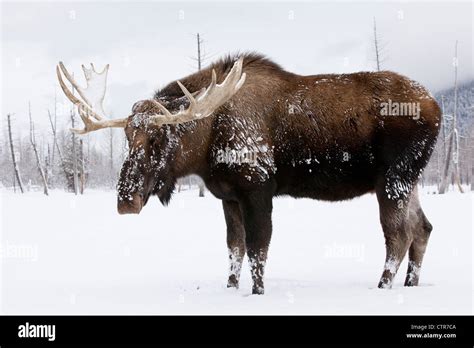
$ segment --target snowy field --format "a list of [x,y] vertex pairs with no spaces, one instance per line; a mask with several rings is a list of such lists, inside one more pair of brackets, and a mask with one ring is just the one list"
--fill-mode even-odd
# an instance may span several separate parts
[[376,286],[382,271],[385,253],[383,234],[378,219],[378,209],[375,196],[370,195],[348,202],[330,204],[316,201],[281,198],[274,200],[274,228],[266,275],[266,295],[252,297],[249,270],[245,261],[240,290],[227,289],[227,257],[225,224],[220,201],[208,194],[205,198],[199,198],[196,191],[186,191],[174,196],[169,207],[163,207],[153,197],[139,216],[119,216],[116,211],[115,192],[90,192],[78,197],[62,192],[52,192],[49,198],[39,193],[17,194],[1,191],[1,313],[6,314],[473,314],[473,283],[472,194],[449,193],[443,196],[427,194],[425,190],[421,197],[422,206],[434,226],[421,275],[421,287],[404,289],[403,284],[407,261],[402,264],[393,289],[380,291]]

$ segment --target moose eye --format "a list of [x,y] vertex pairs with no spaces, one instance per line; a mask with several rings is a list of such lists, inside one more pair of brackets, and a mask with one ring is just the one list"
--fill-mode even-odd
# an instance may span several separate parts
[[144,101],[143,100],[141,101],[135,102],[132,107],[132,113],[134,113],[138,112],[139,108],[143,105]]

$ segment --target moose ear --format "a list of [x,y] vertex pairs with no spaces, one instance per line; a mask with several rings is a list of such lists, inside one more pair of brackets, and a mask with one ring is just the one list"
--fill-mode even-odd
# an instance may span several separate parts
[[132,113],[135,114],[144,114],[148,112],[152,114],[156,113],[156,101],[152,99],[148,99],[144,100],[138,101],[132,105]]
[[140,100],[142,101],[135,102],[132,107],[132,112],[135,113],[139,112],[139,111],[144,104],[145,104],[146,100]]

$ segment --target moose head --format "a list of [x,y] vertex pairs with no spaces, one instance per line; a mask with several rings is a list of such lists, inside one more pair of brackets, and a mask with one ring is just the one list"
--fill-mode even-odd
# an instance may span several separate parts
[[[90,69],[82,65],[86,81],[86,87],[81,87],[69,73],[61,61],[56,68],[57,76],[61,87],[68,99],[78,108],[78,112],[85,126],[83,129],[70,129],[77,134],[86,134],[104,128],[124,128],[128,143],[129,151],[128,157],[123,163],[118,184],[118,210],[119,214],[139,213],[151,195],[156,194],[162,202],[168,202],[173,186],[169,174],[174,156],[172,143],[176,140],[176,136],[171,133],[176,132],[175,126],[202,119],[210,116],[236,93],[244,83],[246,75],[242,71],[243,58],[239,58],[234,64],[232,68],[221,84],[217,83],[216,73],[212,69],[212,78],[209,87],[191,93],[180,81],[176,81],[184,95],[178,98],[163,100],[151,99],[139,101],[133,105],[131,115],[125,118],[117,119],[111,119],[107,117],[103,107],[109,65],[106,65],[102,72],[97,72],[92,63]],[[78,96],[74,95],[66,85],[63,79],[63,75],[78,92]]]

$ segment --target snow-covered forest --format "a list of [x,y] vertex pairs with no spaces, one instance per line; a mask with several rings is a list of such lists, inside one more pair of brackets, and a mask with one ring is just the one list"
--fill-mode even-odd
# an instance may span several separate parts
[[[453,114],[455,107],[454,87],[436,92],[435,96],[443,112],[443,121],[437,144],[434,152],[421,180],[421,184],[434,185],[439,188],[442,180],[444,170],[448,159],[454,160],[459,167],[459,182],[470,187],[474,190],[473,180],[474,174],[474,81],[470,81],[458,87],[457,95],[456,116],[457,118],[456,129],[458,133],[458,142],[459,146],[454,158],[448,155],[449,141],[449,137],[453,130]],[[449,180],[454,186],[456,179],[451,171]]]

